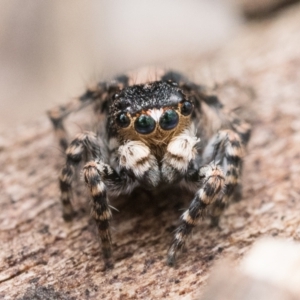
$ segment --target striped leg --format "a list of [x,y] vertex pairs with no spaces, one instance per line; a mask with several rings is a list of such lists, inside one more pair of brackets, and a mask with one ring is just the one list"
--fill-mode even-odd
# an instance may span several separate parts
[[177,229],[171,246],[168,251],[167,264],[171,266],[175,265],[175,259],[178,249],[182,247],[188,235],[190,234],[198,219],[203,213],[206,208],[211,204],[222,191],[224,187],[224,181],[225,181],[222,170],[219,166],[212,164],[201,168],[198,173],[199,178],[203,178],[203,185],[196,194],[190,205],[189,209],[182,215],[181,220],[181,225]]
[[71,113],[79,110],[92,103],[97,103],[96,107],[98,111],[103,112],[106,108],[106,101],[108,93],[110,96],[116,92],[120,89],[128,85],[128,76],[124,75],[117,77],[113,80],[107,84],[103,82],[98,83],[98,84],[87,89],[85,93],[79,97],[74,99],[65,105],[59,106],[49,111],[48,110],[48,115],[53,125],[55,132],[57,138],[62,149],[65,151],[68,145],[67,137],[67,133],[64,127],[63,122],[66,117]]
[[64,127],[63,122],[66,117],[71,113],[79,110],[100,98],[104,92],[102,84],[88,89],[83,95],[79,97],[74,99],[65,105],[59,106],[49,111],[48,110],[48,115],[53,125],[55,132],[57,138],[62,149],[65,151],[68,145],[67,137],[67,133]]
[[[101,242],[104,258],[109,258],[111,255],[111,237],[109,225],[109,221],[111,220],[112,216],[107,196],[105,184],[103,182],[101,177],[103,177],[114,173],[114,171],[108,166],[104,164],[101,161],[97,162],[93,161],[85,165],[84,170],[84,178],[87,185],[90,191],[92,197],[92,201],[91,214],[96,222],[97,227]],[[115,177],[119,176],[115,173]]]
[[229,119],[234,130],[239,136],[241,141],[244,145],[247,145],[251,135],[251,125],[245,121],[239,119],[239,118],[234,112],[230,112],[232,113],[229,113]]
[[103,254],[105,258],[109,258],[111,255],[111,246],[110,221],[112,217],[111,211],[109,205],[109,200],[107,196],[107,190],[116,195],[122,193],[129,193],[136,185],[138,180],[144,187],[148,186],[152,187],[157,185],[159,178],[157,175],[158,167],[157,162],[146,145],[141,142],[134,141],[130,141],[118,148],[119,160],[121,170],[119,175],[113,168],[106,164],[101,160],[92,161],[86,164],[84,168],[84,177],[92,197],[92,205],[91,212],[96,222],[101,242]]
[[78,135],[70,144],[66,151],[66,155],[67,157],[65,166],[62,169],[59,178],[62,205],[63,207],[63,217],[66,221],[70,221],[73,216],[73,209],[71,204],[72,192],[72,182],[74,178],[75,172],[78,165],[83,159],[85,154],[90,153],[91,156],[95,158],[101,155],[96,135],[95,134],[86,132]]
[[[224,130],[219,132],[217,136],[215,145],[218,152],[220,153],[215,155],[222,161],[225,169],[225,185],[223,194],[218,197],[215,202],[210,212],[212,217],[212,225],[217,226],[219,222],[219,218],[229,201],[241,183],[240,182],[242,164],[242,160],[244,153],[244,146],[242,142],[239,134],[231,130]],[[249,136],[249,133],[246,135]]]
[[66,151],[67,155],[67,161],[61,172],[60,178],[61,198],[63,206],[63,216],[66,221],[72,220],[73,211],[71,201],[72,182],[74,177],[76,167],[80,161],[87,156],[84,154],[90,154],[93,160],[86,164],[83,171],[84,178],[92,197],[92,206],[91,213],[97,224],[99,235],[101,240],[104,257],[107,258],[111,256],[111,239],[109,227],[109,222],[111,218],[111,211],[108,204],[108,200],[106,191],[106,187],[115,192],[121,191],[127,187],[131,180],[125,175],[120,177],[118,173],[112,168],[101,160],[101,153],[96,134],[87,132],[79,135],[74,139]]
[[100,160],[91,161],[85,165],[83,172],[84,178],[92,196],[91,213],[96,223],[101,243],[103,255],[106,260],[111,256],[111,243],[110,222],[112,215],[107,194],[107,189],[108,189],[114,192],[119,192],[126,189],[130,182],[130,180],[124,173],[122,177],[111,167]]

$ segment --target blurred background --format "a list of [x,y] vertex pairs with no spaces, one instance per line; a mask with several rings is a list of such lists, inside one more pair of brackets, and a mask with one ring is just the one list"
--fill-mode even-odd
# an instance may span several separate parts
[[205,53],[210,53],[225,43],[230,43],[233,37],[242,26],[244,19],[258,16],[292,0],[188,0],[184,1],[162,0],[112,0],[108,1],[98,0],[83,1],[79,0],[0,0],[0,130],[5,130],[43,114],[48,109],[64,102],[81,93],[89,82],[104,80],[118,73],[150,65],[160,66],[166,68],[178,68],[188,73],[184,64],[179,63],[186,60],[193,61]]
[[233,3],[225,0],[190,0],[186,1],[162,0],[145,1],[137,0],[112,0],[108,1],[94,0],[87,1],[77,0],[8,0],[0,0],[0,129],[5,130],[43,114],[47,109],[67,101],[72,97],[82,93],[88,83],[109,78],[115,74],[141,67],[152,65],[172,68],[183,59],[192,59],[205,52],[209,52],[230,41],[231,36],[235,34],[242,22],[240,11]]

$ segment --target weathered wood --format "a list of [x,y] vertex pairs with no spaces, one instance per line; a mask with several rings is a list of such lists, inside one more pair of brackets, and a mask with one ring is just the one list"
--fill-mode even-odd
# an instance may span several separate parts
[[[165,256],[181,211],[187,204],[179,193],[163,195],[158,200],[141,192],[135,193],[130,201],[123,200],[113,203],[121,212],[114,212],[113,242],[115,265],[113,270],[104,270],[93,223],[89,217],[88,201],[83,187],[77,188],[75,207],[77,214],[74,223],[66,224],[61,217],[61,210],[58,198],[57,173],[63,162],[63,157],[57,147],[51,126],[46,117],[1,136],[0,169],[1,198],[0,207],[0,298],[7,299],[155,299],[163,298],[172,299],[180,297],[188,299],[200,294],[214,262],[229,255],[237,262],[258,237],[265,235],[288,237],[299,241],[300,201],[299,175],[300,171],[300,101],[299,97],[300,77],[300,58],[299,51],[300,37],[299,6],[295,6],[272,19],[242,28],[239,36],[232,40],[215,54],[182,62],[189,74],[199,82],[211,85],[217,83],[217,91],[223,102],[243,102],[254,125],[253,134],[245,160],[243,201],[231,205],[221,219],[220,229],[211,229],[206,219],[198,226],[188,244],[188,250],[180,255],[177,268],[170,268],[165,265]],[[78,114],[75,122],[81,124],[82,114]]]

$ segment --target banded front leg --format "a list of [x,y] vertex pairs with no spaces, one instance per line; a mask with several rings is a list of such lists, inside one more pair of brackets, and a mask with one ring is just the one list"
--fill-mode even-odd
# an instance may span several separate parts
[[109,182],[114,185],[118,186],[122,181],[116,171],[112,169],[109,165],[105,164],[103,161],[99,160],[100,161],[92,161],[86,164],[83,171],[85,181],[90,191],[92,199],[91,210],[91,214],[95,221],[97,226],[99,236],[101,240],[102,251],[104,258],[109,258],[111,255],[111,243],[110,222],[112,215],[111,210],[109,206],[109,201],[107,195],[107,188],[105,182]]
[[186,239],[191,232],[200,216],[203,214],[207,207],[209,207],[222,192],[224,188],[225,180],[222,170],[219,166],[212,164],[208,165],[199,169],[198,176],[199,178],[203,178],[203,184],[196,194],[189,207],[184,213],[181,217],[181,224],[177,229],[172,243],[169,249],[167,259],[167,265],[173,266],[175,263],[176,254],[179,248],[181,248],[184,244]]
[[118,151],[120,170],[120,175],[111,167],[100,160],[92,161],[85,165],[84,170],[84,177],[92,197],[92,215],[96,222],[102,246],[103,253],[105,258],[109,258],[111,255],[111,236],[109,224],[112,216],[109,204],[109,200],[107,194],[109,192],[115,195],[130,193],[138,183],[143,184],[143,186],[152,187],[157,185],[160,179],[158,165],[154,156],[150,154],[150,150],[144,143],[137,141],[130,141],[119,147]]

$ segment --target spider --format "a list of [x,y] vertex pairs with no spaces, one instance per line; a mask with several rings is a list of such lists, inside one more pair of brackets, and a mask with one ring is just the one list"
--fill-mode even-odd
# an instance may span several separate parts
[[[167,255],[167,264],[171,266],[175,264],[176,255],[204,212],[209,212],[214,224],[218,224],[219,216],[231,198],[240,191],[242,163],[245,147],[249,140],[251,128],[247,122],[243,121],[232,111],[227,111],[217,97],[206,93],[203,87],[190,81],[180,73],[170,71],[165,73],[157,80],[136,84],[126,75],[119,76],[108,82],[100,82],[95,87],[87,89],[83,95],[66,105],[58,107],[48,112],[61,146],[66,152],[66,161],[60,173],[59,182],[64,220],[71,221],[74,212],[71,203],[72,184],[80,161],[86,161],[83,171],[83,176],[91,196],[91,213],[96,223],[102,247],[103,255],[106,261],[112,256],[111,243],[110,222],[112,218],[111,208],[109,199],[124,194],[129,194],[139,186],[152,190],[167,186],[179,185],[195,193],[188,208],[181,216],[180,224],[176,230]],[[68,145],[63,122],[68,114],[94,102],[97,112],[106,115],[106,121],[101,123],[97,133],[85,132],[80,134]]]

